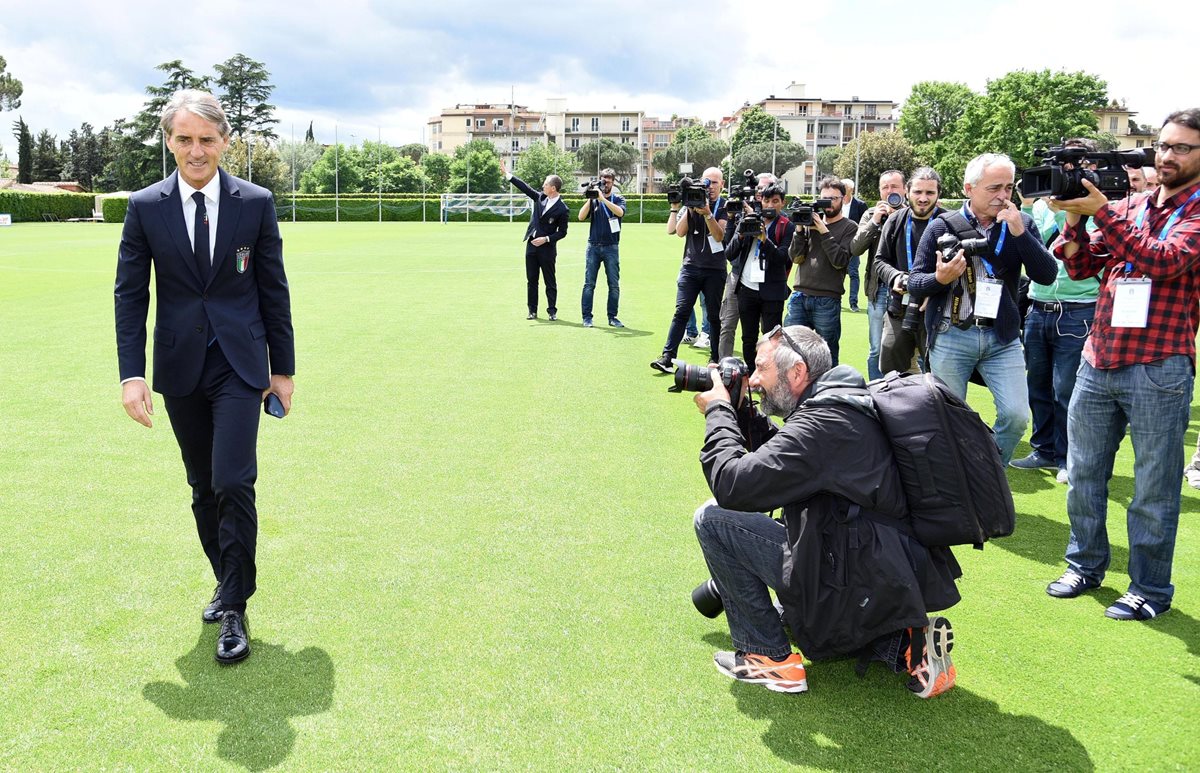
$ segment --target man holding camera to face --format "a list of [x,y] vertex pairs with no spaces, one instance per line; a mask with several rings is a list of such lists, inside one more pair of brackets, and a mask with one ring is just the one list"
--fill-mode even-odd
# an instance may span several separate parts
[[839,178],[829,176],[817,183],[821,198],[814,202],[812,215],[806,222],[793,218],[798,230],[790,246],[789,255],[797,266],[793,281],[794,292],[789,296],[785,325],[807,325],[817,332],[829,345],[833,364],[837,366],[841,330],[840,299],[845,289],[846,273],[851,254],[851,243],[857,231],[856,224],[842,215],[846,188]]
[[612,168],[602,169],[596,184],[586,186],[584,203],[579,214],[579,221],[592,219],[585,258],[585,276],[581,301],[583,327],[593,328],[592,314],[594,293],[601,263],[605,267],[608,290],[607,308],[608,324],[612,327],[620,328],[624,326],[617,317],[619,301],[619,255],[618,251],[621,223],[625,210],[625,199],[618,193],[613,192],[615,173]]
[[[1087,196],[1051,202],[1051,208],[1068,212],[1064,231],[1053,247],[1072,278],[1081,279],[1103,271],[1092,331],[1086,343],[1068,410],[1067,468],[1069,483],[1066,507],[1072,530],[1066,552],[1067,571],[1046,588],[1051,597],[1070,598],[1101,585],[1111,557],[1106,525],[1108,486],[1114,458],[1128,426],[1134,447],[1134,492],[1127,509],[1129,590],[1106,610],[1106,616],[1120,620],[1150,620],[1170,609],[1173,595],[1171,575],[1181,496],[1179,478],[1194,382],[1196,333],[1200,323],[1200,107],[1171,113],[1162,126],[1155,146],[1159,188],[1110,201],[1089,179],[1081,181]],[[1089,215],[1097,227],[1090,234],[1082,224]]]
[[[891,524],[907,516],[906,501],[891,445],[874,414],[851,399],[839,399],[839,390],[865,388],[862,377],[849,366],[832,367],[829,345],[807,326],[772,329],[757,342],[755,370],[747,379],[722,380],[722,371],[712,370],[712,387],[694,398],[708,425],[700,460],[714,498],[697,509],[693,523],[712,581],[712,593],[726,613],[735,650],[715,653],[716,669],[732,678],[789,694],[808,690],[803,655],[792,651],[784,622],[810,659],[859,655],[862,668],[875,659],[909,677],[908,688],[925,699],[952,688],[957,674],[948,654],[954,640],[948,620],[928,615],[960,600],[954,581],[961,573],[949,548],[927,548]],[[745,385],[761,396],[761,412],[750,404]],[[767,589],[774,589],[783,609],[782,619]],[[765,514],[781,508],[781,521]],[[767,414],[785,419],[781,428]]]
[[881,333],[886,309],[889,302],[889,289],[880,283],[878,275],[873,269],[873,261],[878,252],[883,225],[892,214],[904,205],[905,181],[904,173],[894,168],[881,173],[879,180],[879,200],[875,206],[863,212],[859,218],[850,218],[859,225],[851,246],[852,257],[850,271],[857,271],[858,256],[866,255],[865,285],[868,308],[868,331],[869,347],[867,369],[867,379],[872,380],[881,377],[879,362]]
[[996,407],[995,441],[1006,466],[1028,423],[1028,398],[1024,358],[1019,338],[1020,318],[1016,300],[1022,268],[1033,281],[1049,284],[1056,275],[1054,260],[1044,245],[1031,217],[1021,212],[1011,199],[1015,184],[1015,167],[1007,155],[986,153],[969,161],[964,176],[964,189],[968,199],[961,210],[945,213],[933,219],[922,236],[908,282],[909,293],[918,303],[928,297],[925,314],[930,370],[964,401],[968,379],[977,368],[993,396]]
[[716,166],[705,170],[702,181],[689,186],[693,195],[697,193],[696,186],[702,186],[705,194],[702,201],[696,204],[688,205],[689,190],[682,190],[685,216],[673,215],[676,226],[675,234],[686,241],[682,268],[678,277],[676,307],[662,355],[649,365],[654,369],[666,374],[674,370],[673,362],[683,337],[688,316],[702,290],[705,298],[705,310],[711,330],[711,361],[717,362],[720,342],[720,308],[727,272],[727,263],[724,244],[727,219],[720,195],[723,183],[723,173]]
[[927,359],[924,347],[925,329],[919,302],[914,300],[908,292],[909,273],[914,262],[916,250],[930,221],[945,211],[939,205],[941,177],[931,167],[921,167],[914,172],[908,184],[909,206],[900,208],[890,215],[879,232],[878,247],[870,272],[878,280],[881,323],[876,371],[882,375],[892,371],[906,372],[911,369],[914,355],[919,351],[923,359]]
[[758,334],[781,325],[784,302],[789,294],[787,279],[791,264],[788,252],[795,228],[784,214],[784,191],[778,184],[770,183],[759,192],[761,212],[744,214],[737,234],[733,236],[728,249],[732,261],[731,288],[727,291],[737,307],[742,331],[743,357],[752,370]]

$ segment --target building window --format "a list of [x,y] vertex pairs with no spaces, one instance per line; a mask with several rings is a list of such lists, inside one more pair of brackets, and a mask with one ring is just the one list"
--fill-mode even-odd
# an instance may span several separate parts
[[1136,148],[1143,148],[1144,146],[1144,140],[1136,140]]
[[843,105],[843,117],[853,117],[853,107],[851,104]]
[[442,149],[442,142],[440,139],[437,143],[437,149],[440,150]]
[[876,110],[877,106],[873,104],[869,104],[865,106],[865,118],[876,118],[877,116]]
[[469,129],[472,127],[472,119],[468,117],[467,119],[466,117],[466,128]]
[[797,104],[797,116],[807,116],[808,112],[808,104]]
[[519,140],[513,139],[511,142],[511,151],[516,152],[520,150],[519,144]]
[[630,132],[630,119],[625,117],[622,121],[622,132]]
[[578,137],[571,138],[570,148],[573,150],[577,150],[580,145],[580,141]]
[[806,133],[810,135],[814,134],[816,130],[816,123],[810,120],[807,124],[807,128]]
[[486,119],[475,119],[475,128],[484,128],[486,124]]
[[579,118],[576,117],[571,119],[571,132],[579,132]]
[[1118,123],[1118,118],[1114,116],[1109,118],[1109,133],[1116,135],[1117,131]]
[[599,132],[599,118],[594,116],[591,120],[591,131],[595,132]]
[[496,128],[504,128],[504,118],[498,118],[493,120],[493,126]]

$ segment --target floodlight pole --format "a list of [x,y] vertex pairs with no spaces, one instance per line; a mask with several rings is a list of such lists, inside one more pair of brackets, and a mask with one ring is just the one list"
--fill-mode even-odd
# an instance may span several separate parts
[[340,222],[339,195],[339,180],[338,167],[339,163],[337,123],[335,121],[335,222]]
[[377,126],[377,162],[378,192],[379,222],[382,223],[382,183],[381,160],[381,127]]
[[780,123],[776,117],[774,125],[771,172],[773,177],[776,176],[776,164],[777,142],[779,123]]
[[252,182],[252,134],[247,133],[246,137],[247,155],[248,170],[247,181]]
[[296,167],[296,146],[294,138],[294,121],[291,126],[292,166],[291,164],[292,198],[292,222],[296,223],[296,210],[297,206],[295,185],[296,185],[295,177]]

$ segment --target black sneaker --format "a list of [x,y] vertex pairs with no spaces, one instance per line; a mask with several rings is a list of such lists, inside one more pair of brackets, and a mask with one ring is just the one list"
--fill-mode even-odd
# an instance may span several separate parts
[[650,363],[650,367],[665,374],[669,374],[673,372],[674,368],[673,360],[668,354],[664,353],[661,357]]
[[1019,469],[1047,469],[1056,468],[1059,466],[1053,458],[1045,456],[1035,450],[1024,458],[1017,460],[1010,461],[1009,466]]
[[1151,602],[1143,597],[1132,592],[1128,592],[1104,611],[1107,617],[1118,620],[1149,620],[1171,609],[1170,603]]
[[534,312],[529,312],[526,319],[529,320],[533,320],[537,319],[537,314]]
[[1100,583],[1085,577],[1069,567],[1059,578],[1048,585],[1046,591],[1049,595],[1059,598],[1074,598],[1089,590],[1099,587]]

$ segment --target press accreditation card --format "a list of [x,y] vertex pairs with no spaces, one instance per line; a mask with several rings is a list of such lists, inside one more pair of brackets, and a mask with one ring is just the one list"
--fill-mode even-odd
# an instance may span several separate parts
[[976,295],[973,312],[978,317],[993,319],[997,317],[1003,290],[1003,283],[999,280],[992,278],[981,278],[978,282],[976,288]]
[[614,217],[609,217],[608,221],[611,233],[616,233],[620,232],[621,228],[621,224],[619,219]]
[[724,245],[710,234],[708,236],[708,240],[710,247],[712,253],[724,252]]
[[763,283],[765,280],[765,268],[764,263],[760,255],[760,250],[761,242],[756,240],[752,254],[747,258],[750,262],[747,268],[746,275],[747,280],[754,283]]
[[1152,281],[1147,278],[1121,278],[1114,281],[1114,300],[1112,314],[1112,326],[1116,328],[1145,328],[1147,324]]

